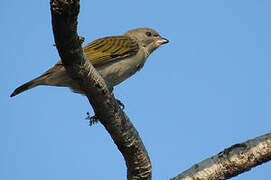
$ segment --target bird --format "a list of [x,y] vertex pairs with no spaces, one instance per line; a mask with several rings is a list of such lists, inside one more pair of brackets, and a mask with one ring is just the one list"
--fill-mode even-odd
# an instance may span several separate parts
[[[98,39],[86,45],[83,49],[88,61],[90,61],[94,67],[102,76],[108,85],[114,87],[133,75],[143,67],[150,54],[160,46],[169,42],[167,39],[162,37],[154,29],[148,28],[136,28],[128,31],[122,35],[118,36],[110,36]],[[10,96],[11,97],[15,96],[25,91],[41,85],[68,87],[75,93],[85,94],[80,88],[77,82],[70,78],[61,60],[60,60],[51,68],[38,77],[16,88]]]

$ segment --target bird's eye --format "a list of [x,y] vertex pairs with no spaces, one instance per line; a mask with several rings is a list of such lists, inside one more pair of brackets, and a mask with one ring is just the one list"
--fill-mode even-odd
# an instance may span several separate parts
[[150,32],[146,32],[146,36],[151,37],[152,35],[152,33]]

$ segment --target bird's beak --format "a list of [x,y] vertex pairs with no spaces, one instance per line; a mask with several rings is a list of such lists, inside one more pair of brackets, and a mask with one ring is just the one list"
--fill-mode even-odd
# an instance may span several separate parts
[[159,46],[163,44],[165,44],[169,42],[169,40],[165,38],[160,37],[156,42],[158,45]]

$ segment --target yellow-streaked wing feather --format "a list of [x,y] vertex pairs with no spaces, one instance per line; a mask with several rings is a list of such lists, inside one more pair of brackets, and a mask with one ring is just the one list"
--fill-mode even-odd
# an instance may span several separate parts
[[85,54],[88,59],[93,65],[94,66],[105,64],[109,62],[110,62],[128,57],[135,55],[138,52],[139,48],[137,42],[127,36],[110,36],[104,38],[98,39],[90,43],[83,48]]

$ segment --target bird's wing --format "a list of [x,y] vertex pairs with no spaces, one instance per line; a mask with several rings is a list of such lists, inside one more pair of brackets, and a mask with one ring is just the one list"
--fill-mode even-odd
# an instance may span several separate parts
[[110,62],[128,57],[135,55],[138,52],[139,48],[138,43],[134,40],[130,38],[127,36],[109,36],[111,37],[107,37],[99,39],[98,39],[90,43],[83,48],[85,54],[88,59],[93,65],[94,66],[105,64],[109,62]]

